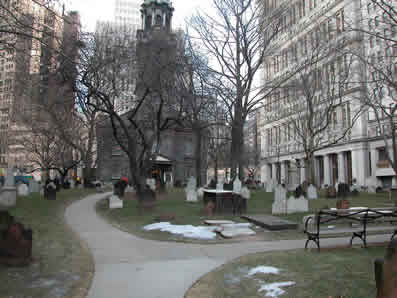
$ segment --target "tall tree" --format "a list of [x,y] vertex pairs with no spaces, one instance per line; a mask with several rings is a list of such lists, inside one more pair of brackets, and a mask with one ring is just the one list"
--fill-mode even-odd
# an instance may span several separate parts
[[235,177],[238,169],[241,180],[243,173],[243,126],[248,114],[254,110],[263,98],[263,88],[254,88],[254,80],[263,62],[265,57],[273,53],[270,47],[271,42],[281,30],[283,5],[278,8],[270,15],[264,17],[260,8],[255,5],[255,0],[213,0],[214,14],[200,12],[193,16],[190,22],[191,26],[194,30],[192,34],[200,40],[208,55],[211,59],[209,70],[218,77],[214,86],[218,95],[228,108],[232,125],[231,166],[232,176]]

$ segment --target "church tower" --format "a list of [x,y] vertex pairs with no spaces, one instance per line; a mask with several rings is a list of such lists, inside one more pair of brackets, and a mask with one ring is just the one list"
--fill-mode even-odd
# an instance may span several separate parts
[[172,28],[172,18],[174,9],[171,4],[170,0],[145,0],[141,7],[141,13],[142,29],[143,31],[162,30],[167,32],[171,32]]

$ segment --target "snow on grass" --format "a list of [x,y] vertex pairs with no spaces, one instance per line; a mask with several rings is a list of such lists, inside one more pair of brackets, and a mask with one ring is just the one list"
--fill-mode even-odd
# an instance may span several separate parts
[[148,231],[153,230],[158,230],[168,232],[174,234],[182,235],[187,238],[204,239],[204,240],[213,239],[217,237],[215,232],[216,226],[203,226],[181,225],[173,225],[168,222],[160,222],[144,226],[143,229]]
[[254,268],[250,270],[249,269],[248,276],[256,275],[255,274],[257,273],[272,274],[279,274],[280,270],[278,268],[269,266],[259,266]]
[[290,286],[295,284],[295,282],[289,281],[287,282],[279,282],[267,284],[262,285],[258,291],[260,292],[265,291],[266,291],[265,296],[272,297],[278,297],[286,292],[282,289],[280,288],[283,287]]

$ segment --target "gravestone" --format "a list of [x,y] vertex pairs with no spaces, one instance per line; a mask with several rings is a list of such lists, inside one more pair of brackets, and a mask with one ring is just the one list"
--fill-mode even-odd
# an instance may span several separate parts
[[38,182],[35,180],[33,179],[29,181],[29,192],[32,193],[39,193],[40,191],[40,186]]
[[285,188],[281,185],[277,185],[274,192],[274,201],[272,205],[272,214],[285,214],[287,211],[287,203],[286,196],[287,192]]
[[287,213],[289,214],[293,213],[306,212],[309,210],[308,205],[308,200],[306,199],[302,196],[298,197],[300,198],[290,197],[287,201]]
[[6,175],[5,183],[0,192],[0,210],[2,210],[7,209],[16,205],[16,196],[17,194],[15,184],[14,176],[12,172],[11,167],[9,167],[7,171],[7,177]]
[[243,188],[242,186],[241,192],[241,196],[242,198],[247,200],[250,199],[250,191],[245,185]]
[[193,177],[193,176],[189,178],[187,186],[185,189],[186,195],[187,196],[186,200],[189,202],[197,202],[198,200],[197,196],[196,185],[197,185],[195,177]]
[[73,189],[75,188],[75,183],[74,179],[70,179],[69,181],[70,185],[70,188]]
[[377,177],[373,176],[369,176],[371,177],[366,178],[366,182],[365,182],[367,187],[367,191],[370,193],[376,193],[376,188],[381,185],[380,184]]
[[146,183],[152,191],[155,191],[156,189],[156,184],[155,179],[151,178],[149,179],[148,180],[147,178]]
[[307,191],[307,195],[309,200],[316,199],[318,199],[318,196],[316,187],[311,184],[310,184]]
[[132,200],[134,197],[135,191],[133,187],[128,185],[127,186],[125,189],[124,195],[123,199],[126,200]]
[[123,208],[123,202],[118,196],[114,195],[113,195],[109,197],[109,209]]
[[216,185],[216,190],[223,190],[223,186],[224,186],[223,182],[218,182]]
[[56,186],[53,180],[47,180],[44,187],[44,195],[46,199],[51,200],[55,200],[56,198]]
[[205,188],[202,187],[198,188],[197,193],[198,198],[201,199],[204,197],[204,189]]
[[240,194],[242,190],[242,184],[238,177],[234,180],[233,185],[233,192],[237,194]]
[[272,179],[268,181],[266,185],[266,192],[273,192],[275,189],[275,185],[276,187],[275,181]]
[[17,195],[20,196],[28,196],[29,194],[29,190],[28,186],[24,183],[22,183],[17,186]]

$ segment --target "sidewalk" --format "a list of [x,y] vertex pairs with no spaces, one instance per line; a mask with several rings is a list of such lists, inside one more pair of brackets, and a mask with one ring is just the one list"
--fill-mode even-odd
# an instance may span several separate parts
[[[182,298],[191,285],[204,274],[237,257],[251,253],[265,251],[304,248],[304,240],[293,240],[244,242],[228,244],[205,245],[157,241],[142,239],[121,231],[106,223],[95,211],[95,205],[97,201],[107,196],[109,194],[96,194],[88,197],[71,205],[66,211],[65,215],[67,223],[87,242],[93,254],[95,263],[95,273],[92,286],[87,297],[96,298]],[[321,239],[321,247],[340,245],[344,245],[349,242],[349,237],[341,238]],[[390,235],[375,235],[367,237],[368,242],[380,242],[389,240]]]

